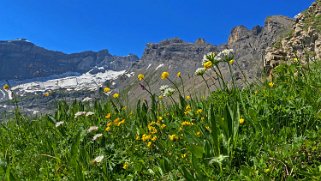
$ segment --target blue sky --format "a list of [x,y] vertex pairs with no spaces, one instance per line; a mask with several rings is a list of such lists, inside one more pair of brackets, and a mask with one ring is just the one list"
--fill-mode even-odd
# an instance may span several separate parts
[[7,40],[19,38],[27,38],[36,44],[49,49],[61,51],[68,53],[77,52],[87,50],[95,50],[108,49],[113,55],[126,55],[130,52],[141,56],[145,47],[145,44],[151,42],[158,42],[165,39],[175,37],[179,37],[188,42],[193,42],[200,37],[213,44],[220,44],[226,42],[232,28],[241,24],[251,28],[256,25],[263,25],[266,17],[273,15],[284,15],[292,17],[308,7],[315,0],[201,0],[1,0],[0,5],[0,40]]

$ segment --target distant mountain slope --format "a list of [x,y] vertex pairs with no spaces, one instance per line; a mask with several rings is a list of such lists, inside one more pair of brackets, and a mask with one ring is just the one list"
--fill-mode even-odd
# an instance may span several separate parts
[[106,49],[98,52],[88,51],[79,53],[67,54],[60,52],[48,50],[35,45],[27,40],[19,39],[20,40],[8,41],[0,41],[0,80],[11,79],[19,79],[17,80],[29,79],[39,77],[43,77],[70,72],[84,73],[97,66],[116,71],[121,70],[128,69],[132,63],[138,60],[138,56],[132,55],[123,57],[117,56],[112,56]]

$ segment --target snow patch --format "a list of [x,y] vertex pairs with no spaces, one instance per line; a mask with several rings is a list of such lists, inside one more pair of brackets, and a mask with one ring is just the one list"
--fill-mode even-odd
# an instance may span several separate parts
[[89,73],[90,71],[79,76],[73,76],[62,78],[50,80],[42,82],[40,81],[27,83],[19,85],[12,87],[12,90],[17,90],[22,92],[22,93],[45,92],[46,90],[50,90],[65,89],[69,91],[74,90],[76,91],[81,90],[86,90],[93,91],[98,89],[107,80],[114,80],[121,75],[122,75],[126,72],[125,70],[119,71],[115,71],[109,70],[104,72],[100,72],[96,74],[91,74]]

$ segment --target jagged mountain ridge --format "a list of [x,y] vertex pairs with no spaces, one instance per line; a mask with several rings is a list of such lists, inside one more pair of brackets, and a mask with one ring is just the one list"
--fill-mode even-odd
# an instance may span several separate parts
[[96,67],[104,67],[109,70],[115,70],[115,71],[127,69],[132,65],[132,63],[139,59],[136,55],[129,55],[124,57],[111,55],[107,50],[102,50],[98,52],[88,51],[78,53],[66,54],[61,52],[48,50],[40,47],[24,39],[18,39],[20,40],[8,41],[0,41],[0,80],[16,80],[30,79],[40,77],[45,77],[58,74],[62,74],[68,72],[84,73]]

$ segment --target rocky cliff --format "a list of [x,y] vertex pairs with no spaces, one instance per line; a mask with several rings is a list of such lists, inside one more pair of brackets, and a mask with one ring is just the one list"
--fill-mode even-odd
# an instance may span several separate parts
[[19,39],[20,40],[8,41],[0,41],[0,80],[11,79],[27,79],[39,77],[44,77],[56,74],[60,74],[68,72],[72,72],[83,73],[88,71],[96,66],[102,66],[111,70],[121,70],[128,69],[132,63],[138,60],[138,57],[134,55],[124,56],[126,57],[112,56],[106,49],[98,52],[88,51],[79,53],[67,54],[60,52],[48,50],[35,45],[27,40]]
[[292,26],[291,31],[273,44],[273,45],[268,47],[265,54],[264,59],[266,70],[270,71],[281,62],[288,62],[296,58],[300,59],[303,63],[308,61],[312,61],[317,59],[321,59],[321,0],[317,0],[305,11],[301,13],[296,16],[295,22]]

